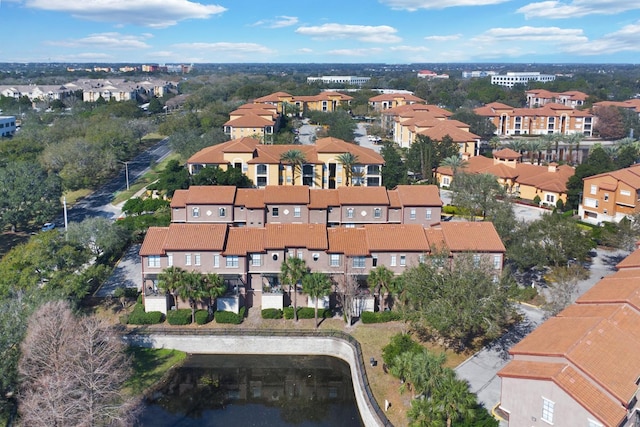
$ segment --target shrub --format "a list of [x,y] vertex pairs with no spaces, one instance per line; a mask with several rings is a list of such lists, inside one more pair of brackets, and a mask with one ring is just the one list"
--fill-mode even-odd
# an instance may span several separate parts
[[261,317],[264,319],[282,319],[283,315],[283,311],[279,309],[273,308],[269,308],[267,309],[263,309],[261,312]]
[[211,321],[211,317],[208,310],[197,310],[195,314],[195,320],[198,325],[203,325]]
[[423,347],[412,339],[408,334],[399,333],[393,336],[387,346],[383,347],[383,351],[382,355],[384,363],[390,367],[392,367],[397,356],[405,352],[413,352],[417,353],[423,351]]
[[177,310],[172,310],[168,312],[167,317],[167,322],[171,325],[187,325],[191,323],[192,319],[192,314],[191,309],[179,309]]
[[163,315],[160,311],[145,312],[143,304],[137,303],[134,307],[133,311],[129,314],[126,320],[129,324],[142,325],[162,323],[163,319]]
[[[313,319],[315,315],[314,316],[315,309],[312,307],[298,307],[298,319]],[[285,319],[294,319],[294,311],[293,307],[284,307],[284,315]],[[329,317],[330,310],[326,309],[318,309],[318,318],[324,318]]]
[[383,323],[402,319],[401,316],[398,312],[391,311],[373,312],[364,311],[361,315],[360,319],[363,323],[367,324],[374,323]]
[[533,200],[534,204],[539,205],[541,201],[541,199],[539,195],[536,195]]
[[238,324],[242,323],[246,310],[244,306],[240,310],[239,314],[231,312],[225,311],[219,311],[215,312],[214,316],[216,323],[227,324]]
[[442,207],[442,213],[447,214],[456,214],[457,212],[457,208],[454,206],[451,205],[447,205]]

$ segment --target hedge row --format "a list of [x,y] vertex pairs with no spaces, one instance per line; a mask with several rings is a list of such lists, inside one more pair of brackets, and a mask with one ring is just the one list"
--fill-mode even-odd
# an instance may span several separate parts
[[212,319],[212,315],[211,317],[208,310],[197,310],[195,314],[195,320],[198,325],[203,325],[211,321]]
[[125,323],[137,325],[157,324],[162,322],[164,317],[162,313],[158,311],[146,312],[145,313],[143,304],[139,303],[134,306],[133,310],[128,316],[124,316],[122,320],[124,324]]
[[192,319],[192,313],[191,309],[179,309],[177,310],[172,310],[168,312],[166,317],[167,321],[170,325],[187,325],[191,323]]
[[363,323],[367,324],[376,323],[383,323],[402,319],[400,313],[392,311],[372,312],[364,311],[366,312],[361,313],[360,319]]
[[269,308],[267,309],[263,309],[261,312],[261,317],[264,319],[282,319],[283,315],[283,311],[279,309],[273,308]]
[[216,323],[227,324],[241,324],[245,315],[245,307],[241,307],[238,315],[233,312],[223,311],[219,311],[215,312],[214,316]]
[[[314,319],[314,307],[298,307],[298,319]],[[283,312],[285,319],[294,319],[294,311],[293,307],[285,307]],[[318,309],[318,317],[323,318],[330,317],[331,310],[327,309]]]

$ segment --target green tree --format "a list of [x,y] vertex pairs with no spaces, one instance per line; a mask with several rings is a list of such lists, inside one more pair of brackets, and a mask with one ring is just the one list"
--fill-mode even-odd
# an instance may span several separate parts
[[307,273],[308,269],[304,260],[295,256],[289,256],[282,263],[280,269],[280,280],[284,283],[289,284],[289,295],[293,292],[294,314],[294,320],[298,322],[297,307],[297,285]]
[[451,117],[451,119],[460,121],[469,125],[470,132],[479,136],[483,139],[487,140],[493,137],[497,129],[495,125],[486,117],[481,116],[477,114],[472,110],[467,108],[459,108]]
[[358,156],[353,154],[354,153],[346,152],[336,156],[336,160],[341,164],[342,164],[345,175],[346,180],[345,185],[348,186],[352,184],[352,180],[355,166],[357,165],[359,161]]
[[177,289],[178,297],[189,302],[192,313],[192,323],[195,323],[195,312],[197,307],[197,303],[205,299],[208,295],[206,288],[206,283],[202,274],[196,271],[187,271],[182,275],[181,284]]
[[315,300],[314,309],[315,328],[318,328],[318,300],[330,294],[332,285],[330,279],[326,274],[318,272],[314,272],[310,274],[304,275],[302,279],[302,283],[303,291]]
[[374,297],[379,299],[380,309],[384,309],[382,305],[381,291],[384,290],[389,293],[391,293],[392,285],[394,278],[394,273],[385,266],[381,265],[371,270],[367,278],[367,283]]
[[176,189],[187,189],[189,186],[189,175],[187,169],[176,160],[171,160],[166,164],[165,168],[161,173],[157,182],[147,187],[150,190],[164,191],[168,197],[172,197]]
[[398,149],[391,143],[387,142],[382,147],[380,151],[385,163],[382,167],[382,179],[384,184],[387,189],[392,189],[399,185],[407,183],[407,167]]
[[407,155],[407,165],[410,170],[421,175],[422,179],[428,184],[436,184],[434,174],[434,170],[440,163],[445,158],[456,155],[459,151],[459,147],[450,137],[446,137],[441,141],[435,141],[428,137],[419,134],[416,139],[409,149]]
[[208,299],[208,303],[209,311],[213,311],[213,302],[218,298],[225,295],[227,287],[224,281],[223,277],[215,273],[210,273],[203,276],[204,286],[204,297]]
[[451,189],[453,193],[453,198],[460,210],[472,220],[479,214],[484,219],[502,206],[502,200],[505,196],[505,191],[498,183],[495,176],[488,174],[476,174],[458,173],[451,185]]
[[235,186],[239,188],[249,188],[253,187],[253,183],[239,168],[227,168],[226,170],[216,167],[207,167],[200,170],[194,175],[191,176],[191,181],[192,185],[224,185]]
[[183,285],[185,275],[187,272],[179,267],[172,266],[163,270],[158,277],[158,287],[164,292],[171,294],[173,298],[176,309],[178,309],[178,298],[181,292]]
[[157,97],[152,97],[149,102],[148,109],[147,111],[152,114],[157,114],[163,112],[163,105]]
[[280,162],[291,166],[292,170],[292,185],[295,185],[296,179],[297,174],[301,174],[302,167],[307,161],[305,154],[301,150],[295,149],[285,151],[280,158]]
[[0,228],[10,226],[13,231],[35,225],[39,225],[52,219],[60,210],[60,200],[62,192],[60,179],[54,174],[45,172],[39,165],[32,163],[12,163],[0,169]]
[[98,217],[86,218],[81,222],[71,222],[68,227],[67,232],[67,240],[85,248],[95,256],[107,258],[110,256],[119,254],[130,241],[130,236],[129,231],[117,224],[105,218]]

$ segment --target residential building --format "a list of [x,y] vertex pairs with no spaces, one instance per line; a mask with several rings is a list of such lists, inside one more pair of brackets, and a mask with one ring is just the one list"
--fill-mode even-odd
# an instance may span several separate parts
[[[576,172],[573,167],[566,165],[559,166],[555,163],[551,163],[545,166],[525,163],[521,162],[521,154],[508,148],[493,152],[492,159],[482,156],[477,156],[466,159],[466,164],[460,171],[467,173],[484,173],[494,175],[499,183],[509,194],[523,199],[534,200],[538,196],[541,205],[555,207],[559,199],[566,203],[567,191],[566,182]],[[440,166],[436,170],[436,178],[440,186],[444,188],[449,187],[454,179],[453,170],[449,167]]]
[[543,106],[547,104],[554,103],[576,108],[583,107],[588,95],[579,91],[568,91],[560,93],[553,92],[543,89],[533,89],[525,92],[527,96],[527,106],[530,108],[535,108]]
[[400,105],[385,109],[381,109],[381,128],[390,135],[393,136],[395,131],[395,124],[397,120],[401,121],[411,117],[419,112],[428,112],[437,119],[444,120],[448,119],[452,114],[452,113],[438,106],[419,103],[409,103],[405,102],[404,105]]
[[369,98],[369,104],[373,111],[378,111],[378,112],[405,105],[420,104],[425,104],[424,100],[410,93],[384,93],[379,95]]
[[430,80],[435,79],[449,79],[449,75],[447,74],[437,74],[437,73],[430,70],[422,70],[417,73],[417,77],[426,79]]
[[474,71],[463,71],[462,74],[462,78],[468,79],[469,78],[480,78],[497,75],[498,73],[495,71],[480,70],[476,70]]
[[10,137],[14,135],[16,130],[16,116],[0,116],[0,137]]
[[[305,261],[311,272],[321,272],[329,275],[337,287],[348,277],[362,285],[363,298],[373,298],[367,294],[366,277],[373,268],[384,265],[397,274],[426,260],[431,253],[446,254],[453,260],[458,256],[471,253],[492,262],[497,276],[501,273],[505,249],[493,225],[486,222],[454,222],[441,224],[437,232],[418,224],[365,224],[361,227],[328,227],[324,224],[269,223],[261,227],[232,227],[226,224],[202,223],[174,223],[166,227],[153,227],[149,229],[141,248],[143,286],[147,311],[166,311],[177,302],[158,292],[158,277],[166,267],[175,266],[186,270],[221,274],[230,291],[224,298],[232,306],[283,308],[291,303],[291,292],[279,280],[281,263],[288,257],[299,257]],[[297,297],[302,307],[307,298]],[[374,304],[367,304],[370,310]]]
[[276,108],[272,106],[253,104],[245,104],[230,113],[230,118],[223,126],[224,133],[228,135],[231,139],[239,139],[245,137],[255,138],[263,142],[267,140],[278,130],[279,124],[279,116]]
[[[259,187],[270,185],[307,185],[314,188],[336,188],[347,185],[382,186],[381,168],[384,163],[383,158],[373,150],[330,137],[318,139],[314,145],[267,145],[252,137],[243,137],[203,149],[188,159],[187,164],[190,174],[194,174],[204,167],[239,168]],[[282,154],[290,150],[300,150],[307,159],[300,169],[280,161]],[[348,175],[338,157],[345,153],[351,153],[357,157],[358,163],[352,167],[351,182],[347,181]]]
[[295,223],[353,227],[368,224],[416,224],[426,227],[434,226],[440,222],[442,203],[437,186],[431,185],[421,185],[417,186],[401,185],[392,190],[388,190],[383,187],[365,187],[343,186],[337,189],[314,189],[302,184],[297,186],[267,186],[263,188],[242,189],[231,186],[192,186],[186,190],[176,190],[171,202],[171,218],[173,223],[219,223],[245,227],[263,227],[267,224]]
[[626,109],[632,111],[636,113],[640,116],[640,98],[629,99],[631,100],[621,101],[603,101],[594,103],[592,109],[596,112],[598,108],[607,107],[614,107]]
[[583,221],[594,224],[600,224],[604,222],[619,222],[624,218],[639,212],[640,188],[640,165],[637,164],[627,168],[583,178],[583,186],[582,199],[578,211],[580,217]]
[[284,92],[278,92],[255,99],[253,103],[262,105],[267,104],[275,106],[278,113],[285,115],[299,115],[311,111],[334,112],[340,109],[348,109],[351,101],[352,97],[336,91],[323,91],[316,95],[295,96]]
[[506,75],[495,75],[491,76],[491,84],[504,86],[510,88],[517,84],[526,85],[529,81],[544,82],[550,82],[555,80],[556,76],[554,75],[541,74],[540,72],[507,72]]
[[71,94],[71,90],[63,85],[0,85],[0,95],[11,98],[18,99],[26,96],[31,102],[44,101],[61,100]]
[[337,83],[355,86],[361,86],[369,81],[371,77],[345,76],[323,76],[319,77],[307,77],[307,83],[312,83],[319,82],[327,84]]
[[545,426],[549,425],[627,427],[640,425],[640,409],[638,405],[638,379],[640,375],[640,359],[636,356],[640,350],[640,334],[637,326],[640,321],[640,251],[636,251],[617,265],[618,272],[601,280],[572,305],[544,323],[508,351],[512,359],[498,374],[502,382],[499,410],[508,421],[508,426]]
[[489,119],[496,127],[495,135],[502,136],[558,134],[564,135],[579,134],[588,137],[592,137],[595,118],[591,113],[573,108],[569,106],[555,103],[548,103],[538,108],[516,108],[500,103],[494,102],[478,108],[474,109],[475,113]]

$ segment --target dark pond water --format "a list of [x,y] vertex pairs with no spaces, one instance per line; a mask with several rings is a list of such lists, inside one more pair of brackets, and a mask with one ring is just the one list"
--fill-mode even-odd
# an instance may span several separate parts
[[346,362],[332,357],[304,356],[192,355],[186,362],[146,404],[138,425],[151,427],[232,426],[278,427],[283,426],[313,427],[332,426],[363,426],[355,400],[349,366]]

